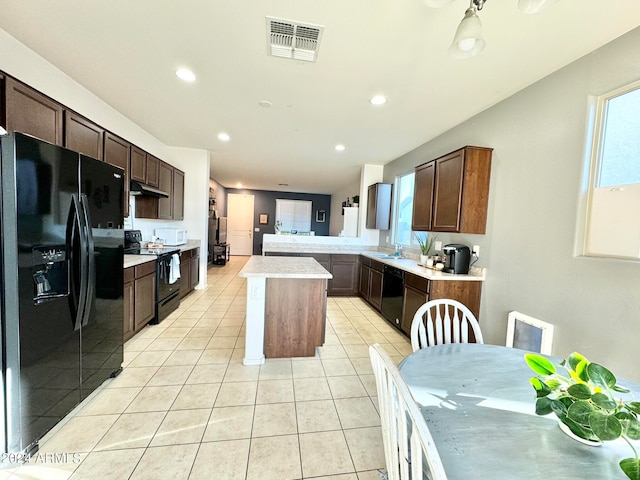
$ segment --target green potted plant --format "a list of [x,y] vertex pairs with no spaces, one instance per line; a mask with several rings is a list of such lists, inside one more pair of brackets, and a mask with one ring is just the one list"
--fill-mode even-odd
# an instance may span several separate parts
[[359,195],[356,195],[352,197],[352,205],[355,206],[359,206]]
[[617,384],[617,380],[613,373],[603,366],[589,361],[581,354],[575,352],[559,364],[566,371],[566,375],[559,373],[554,364],[543,356],[531,353],[525,354],[526,363],[539,376],[530,378],[530,382],[536,392],[536,414],[543,415],[554,413],[560,421],[560,425],[565,433],[575,435],[578,440],[597,443],[622,438],[632,449],[635,457],[625,458],[619,462],[620,467],[629,479],[640,480],[640,458],[631,440],[640,440],[640,402],[623,400],[614,397],[614,393],[629,393],[629,390]]
[[420,264],[426,266],[428,263],[428,259],[429,253],[438,235],[433,235],[425,234],[427,235],[422,235],[415,231],[414,236],[420,248],[421,253],[420,256]]

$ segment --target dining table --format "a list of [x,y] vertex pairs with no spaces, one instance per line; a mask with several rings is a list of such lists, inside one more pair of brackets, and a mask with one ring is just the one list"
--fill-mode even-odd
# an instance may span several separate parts
[[[439,345],[421,349],[411,354],[400,363],[399,369],[419,407],[433,438],[449,480],[478,479],[627,479],[619,466],[619,460],[634,456],[630,446],[621,439],[605,442],[597,446],[584,445],[563,432],[555,415],[540,416],[535,413],[536,394],[528,379],[537,375],[526,364],[523,350],[494,345],[469,343]],[[632,390],[624,399],[640,399],[640,385],[619,378],[618,383]],[[556,358],[547,356],[555,365],[561,361]]]

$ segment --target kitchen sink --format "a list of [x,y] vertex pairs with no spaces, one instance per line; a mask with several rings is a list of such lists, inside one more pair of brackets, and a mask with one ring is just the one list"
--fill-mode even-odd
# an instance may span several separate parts
[[385,259],[401,259],[405,257],[399,256],[395,256],[391,254],[379,253],[371,253],[370,255],[374,256],[378,258]]

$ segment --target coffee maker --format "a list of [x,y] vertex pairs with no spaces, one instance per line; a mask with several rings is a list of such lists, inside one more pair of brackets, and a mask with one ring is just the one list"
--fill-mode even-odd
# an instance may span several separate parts
[[443,271],[448,273],[461,274],[468,274],[470,266],[471,252],[469,247],[461,244],[448,244],[443,247],[443,252],[446,256],[445,265]]

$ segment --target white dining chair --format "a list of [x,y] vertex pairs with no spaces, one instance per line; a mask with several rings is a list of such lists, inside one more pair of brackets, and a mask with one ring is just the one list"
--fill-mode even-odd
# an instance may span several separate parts
[[552,350],[554,327],[552,324],[532,317],[517,311],[510,311],[508,317],[506,343],[506,347],[518,348],[543,354],[550,355]]
[[415,479],[446,480],[447,477],[434,441],[423,416],[406,383],[394,363],[377,343],[368,348],[376,382],[387,473],[389,480],[404,480]]
[[471,330],[475,339],[475,343],[483,343],[482,333],[478,322],[473,313],[463,304],[453,299],[439,299],[429,301],[419,307],[414,316],[411,327],[411,343],[414,352],[422,348],[441,344],[458,343],[469,343],[469,331]]

